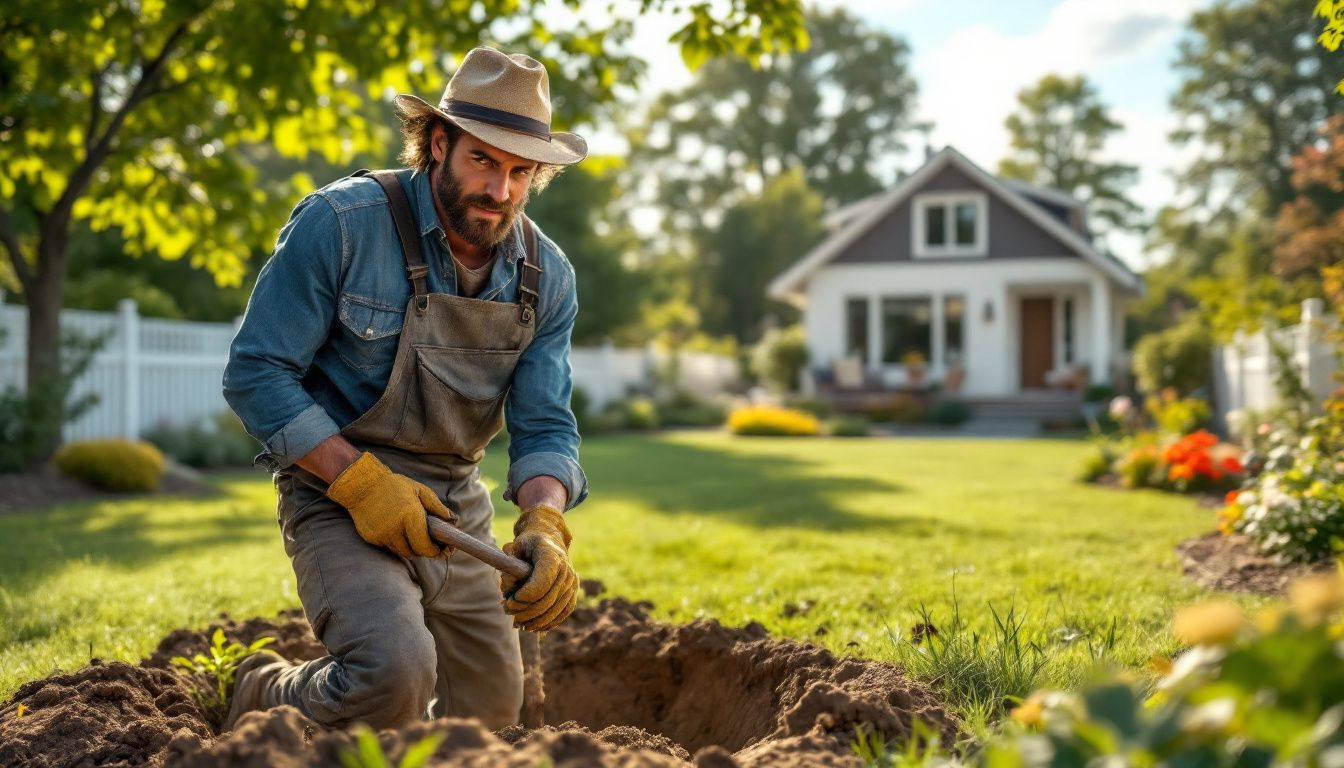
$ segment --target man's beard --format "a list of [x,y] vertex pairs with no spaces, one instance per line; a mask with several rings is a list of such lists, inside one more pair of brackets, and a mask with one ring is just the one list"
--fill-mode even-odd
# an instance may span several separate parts
[[[479,248],[490,249],[502,242],[508,235],[517,216],[526,204],[529,192],[525,191],[519,200],[500,203],[485,194],[464,195],[460,183],[446,165],[441,166],[435,193],[448,219],[449,226],[460,237],[468,243]],[[501,213],[501,217],[496,220],[485,218],[471,218],[469,209],[473,206]]]

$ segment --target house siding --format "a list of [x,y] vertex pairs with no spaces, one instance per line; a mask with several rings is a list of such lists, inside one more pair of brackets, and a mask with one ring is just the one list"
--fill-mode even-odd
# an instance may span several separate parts
[[[933,381],[946,374],[946,362],[942,358],[942,300],[951,294],[965,299],[967,310],[963,327],[964,363],[967,375],[963,393],[968,396],[1007,396],[1019,391],[1019,305],[1023,297],[1051,297],[1058,312],[1065,298],[1073,301],[1075,308],[1074,362],[1092,361],[1098,354],[1093,288],[1104,290],[1114,313],[1111,322],[1123,316],[1123,297],[1085,261],[1040,258],[991,263],[978,259],[920,260],[896,270],[878,264],[832,265],[818,273],[807,289],[807,311],[803,319],[812,368],[824,370],[846,355],[844,307],[850,299],[869,299],[870,367],[890,385],[903,381],[903,366],[882,363],[879,358],[881,332],[878,311],[883,297],[928,297],[932,300],[934,353],[929,372]],[[1112,342],[1102,354],[1104,367],[1113,367],[1123,347],[1115,343],[1112,325]],[[1055,322],[1057,359],[1062,355],[1062,323]]]
[[[987,192],[989,213],[988,259],[1050,258],[1081,259],[1072,249],[1012,208],[995,194],[990,193],[957,168],[949,166],[936,174],[924,185],[831,262],[837,264],[885,263],[895,261],[913,261],[911,251],[912,203],[923,192],[949,192],[964,191]],[[921,258],[920,263],[939,261],[935,259]],[[952,257],[951,260],[964,261],[966,257]]]

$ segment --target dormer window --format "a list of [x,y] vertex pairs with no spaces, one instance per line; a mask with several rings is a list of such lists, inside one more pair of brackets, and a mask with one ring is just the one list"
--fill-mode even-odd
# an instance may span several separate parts
[[913,235],[912,252],[916,258],[929,258],[949,256],[985,256],[987,252],[987,197],[982,193],[942,193],[920,195],[915,200],[913,208]]

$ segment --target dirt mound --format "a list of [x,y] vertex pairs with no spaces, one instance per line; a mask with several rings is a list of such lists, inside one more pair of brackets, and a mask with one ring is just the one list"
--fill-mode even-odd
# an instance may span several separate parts
[[180,677],[167,671],[137,667],[118,662],[103,664],[95,660],[91,665],[71,674],[57,674],[22,686],[0,711],[0,765],[33,768],[64,766],[143,765],[163,754],[171,741],[210,739],[211,730]]
[[1283,596],[1289,584],[1305,576],[1333,571],[1335,567],[1332,561],[1315,564],[1280,563],[1259,551],[1252,540],[1240,534],[1224,536],[1217,532],[1211,532],[1181,542],[1176,548],[1186,575],[1203,586],[1217,590]]
[[[516,726],[492,734],[475,721],[444,718],[378,734],[384,753],[396,764],[407,750],[432,733],[442,736],[430,766],[535,766],[548,761],[555,766],[699,766],[703,768],[858,765],[849,743],[861,723],[895,740],[909,735],[914,717],[937,727],[950,744],[958,726],[928,690],[908,680],[897,667],[876,662],[837,658],[820,647],[770,637],[759,624],[733,630],[710,620],[670,626],[650,620],[646,606],[617,598],[577,612],[565,626],[548,634],[543,644],[547,721],[564,724],[531,730]],[[341,754],[355,750],[356,738],[350,732],[316,725],[291,706],[245,715],[233,732],[219,735],[191,699],[184,680],[168,667],[171,657],[204,651],[216,625],[232,640],[247,644],[264,635],[279,638],[271,647],[293,660],[315,658],[325,653],[297,611],[274,620],[223,621],[202,631],[175,630],[139,668],[123,664],[98,665],[24,685],[0,713],[0,765],[317,766],[339,764]]]

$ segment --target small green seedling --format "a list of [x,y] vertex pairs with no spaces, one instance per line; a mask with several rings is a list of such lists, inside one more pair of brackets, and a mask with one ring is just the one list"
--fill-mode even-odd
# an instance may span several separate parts
[[242,660],[257,652],[267,645],[275,641],[274,637],[263,637],[246,646],[234,641],[227,641],[222,629],[215,629],[209,654],[199,653],[190,658],[179,656],[172,658],[171,663],[194,676],[213,680],[213,690],[209,687],[191,686],[189,690],[196,703],[217,722],[221,721],[228,712],[236,670]]
[[[340,755],[341,764],[348,768],[394,768],[392,764],[384,753],[375,733],[367,725],[359,724],[353,730],[356,740],[356,748],[343,750]],[[411,745],[396,768],[423,768],[445,737],[440,731],[428,735]]]

